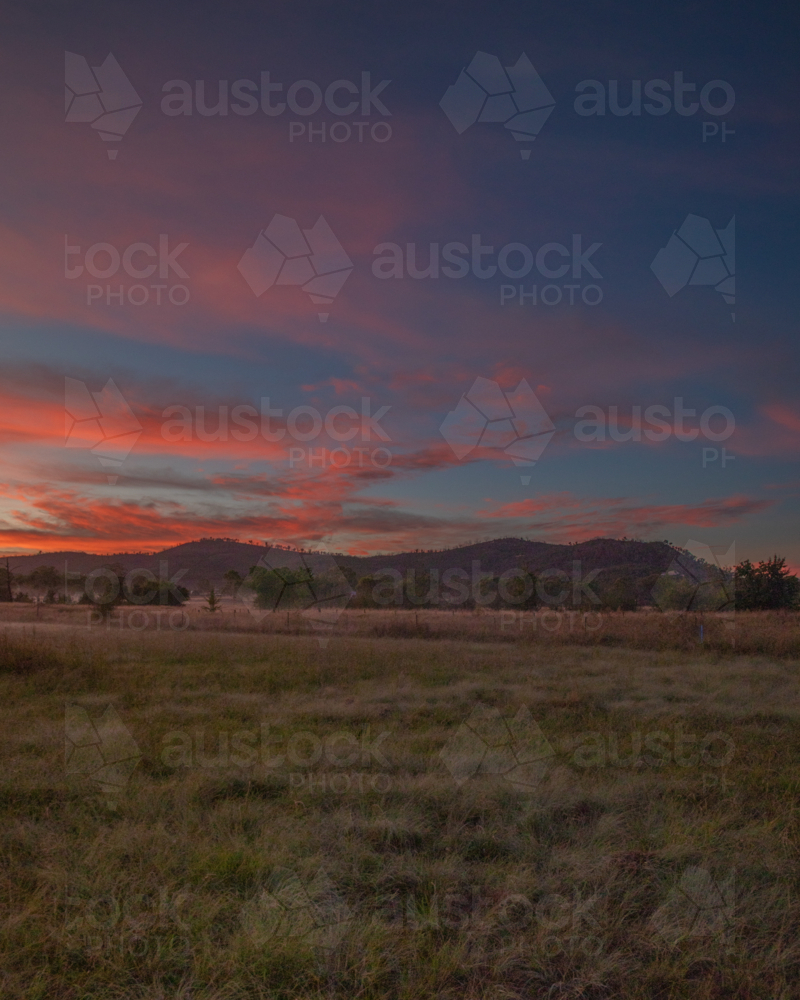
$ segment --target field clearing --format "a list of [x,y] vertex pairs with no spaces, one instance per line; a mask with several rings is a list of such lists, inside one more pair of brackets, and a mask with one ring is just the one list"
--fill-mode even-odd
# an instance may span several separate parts
[[[705,615],[703,646],[695,637],[695,616],[682,616],[684,651],[647,632],[668,617],[643,613],[610,617],[610,644],[544,630],[501,634],[498,613],[348,612],[324,645],[302,619],[234,629],[223,616],[197,612],[186,631],[69,625],[83,609],[41,607],[39,620],[0,625],[3,773],[0,789],[4,958],[0,996],[35,1000],[313,998],[569,998],[793,1000],[800,994],[798,795],[800,788],[800,659],[778,616],[736,615],[736,648],[713,646],[714,621]],[[740,646],[767,640],[783,652],[742,654]],[[655,648],[621,647],[637,634]]]
[[655,650],[706,651],[724,654],[750,654],[800,658],[800,612],[766,611],[726,613],[665,613],[649,610],[630,612],[559,610],[520,611],[487,609],[446,611],[426,609],[342,610],[335,624],[327,628],[313,613],[305,615],[297,611],[252,614],[246,607],[227,599],[219,611],[211,613],[194,600],[184,607],[118,606],[105,619],[96,607],[52,604],[0,604],[0,625],[29,626],[68,625],[75,630],[108,637],[123,632],[191,633],[196,631],[229,632],[339,638],[392,638],[446,640],[533,645],[605,646]]

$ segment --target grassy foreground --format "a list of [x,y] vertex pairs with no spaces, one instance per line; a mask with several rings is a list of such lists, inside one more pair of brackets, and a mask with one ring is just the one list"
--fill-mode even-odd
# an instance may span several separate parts
[[0,629],[2,908],[3,953],[0,996],[48,1000],[288,998],[577,998],[790,1000],[800,996],[798,821],[800,726],[797,659],[728,653],[429,638],[338,636],[321,649],[315,637],[214,632],[105,631],[26,627]]

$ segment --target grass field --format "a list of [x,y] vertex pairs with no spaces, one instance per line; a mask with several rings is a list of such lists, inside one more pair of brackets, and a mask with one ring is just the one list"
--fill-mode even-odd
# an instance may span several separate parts
[[343,610],[331,627],[315,627],[315,614],[296,611],[254,614],[232,601],[224,602],[221,611],[211,613],[194,601],[183,607],[115,607],[105,619],[95,607],[53,604],[0,604],[0,626],[36,626],[45,633],[48,626],[64,626],[109,639],[120,632],[250,632],[265,636],[276,635],[453,640],[531,645],[568,645],[622,647],[630,649],[730,652],[800,658],[800,613],[786,612],[692,613],[663,613],[651,610],[628,612],[557,610],[526,611],[479,609],[472,611],[444,611],[423,609]]
[[707,620],[702,644],[693,618],[674,620],[672,634],[646,613],[608,619],[603,643],[589,630],[501,629],[497,616],[352,613],[324,644],[293,620],[252,631],[234,630],[229,619],[197,616],[185,631],[65,626],[66,616],[0,626],[0,701],[2,716],[2,997],[46,1000],[288,998],[659,998],[796,1000],[800,993],[798,818],[800,753],[796,617],[736,615],[735,647],[724,621]]

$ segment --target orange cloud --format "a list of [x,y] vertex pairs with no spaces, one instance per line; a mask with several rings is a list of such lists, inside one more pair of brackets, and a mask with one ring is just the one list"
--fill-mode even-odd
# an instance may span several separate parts
[[778,425],[800,435],[800,412],[782,403],[775,403],[764,407],[764,413]]

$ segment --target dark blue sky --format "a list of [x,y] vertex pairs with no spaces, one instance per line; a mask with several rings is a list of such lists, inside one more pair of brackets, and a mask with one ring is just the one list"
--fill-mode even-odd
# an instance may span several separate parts
[[[0,525],[6,550],[140,548],[216,534],[370,551],[453,544],[468,538],[515,534],[556,541],[611,535],[737,545],[737,558],[784,553],[800,567],[798,536],[797,157],[797,13],[790,4],[358,4],[19,4],[4,13],[3,362],[5,480]],[[478,51],[502,73],[526,54],[555,106],[536,137],[517,142],[499,111],[457,133],[439,103],[452,85],[479,93]],[[515,466],[504,449],[536,433],[531,414],[504,402],[524,379],[556,428],[535,465]],[[219,415],[270,398],[280,439],[239,440]],[[333,406],[361,408],[366,397],[372,413],[387,405],[383,437],[361,424],[356,439],[334,440],[323,424]],[[497,422],[465,452],[439,430],[452,411]],[[735,301],[698,277],[690,232],[711,234],[695,248],[716,277],[735,272]],[[712,406],[730,413],[736,427],[723,442],[699,429],[700,415]],[[601,413],[606,440],[581,441],[574,428],[584,406]],[[476,378],[496,383],[500,410],[473,414]],[[654,441],[635,413],[665,406],[671,432]],[[65,378],[84,383],[93,412],[67,400],[67,440],[64,435]],[[299,406],[320,412],[323,429],[311,438],[288,416]],[[695,440],[679,440],[675,398],[694,411]],[[650,265],[671,244],[666,278],[685,285],[669,296]],[[712,245],[735,216],[736,265]],[[181,408],[188,429],[180,441],[163,432],[168,407]],[[602,92],[606,114],[578,114],[576,98]],[[65,51],[86,62],[73,73],[64,112]],[[523,113],[523,92],[500,82],[497,92]],[[328,243],[301,246],[322,215]],[[438,246],[438,277],[412,277],[429,265],[431,244]],[[613,114],[611,104],[630,105],[640,85],[641,113]],[[163,99],[184,93],[183,114],[166,114]],[[272,90],[266,114],[259,105],[266,73]],[[397,278],[375,275],[394,254]],[[217,436],[197,431],[198,406]],[[447,276],[454,259],[466,260],[464,277]],[[376,100],[364,102],[364,73]],[[472,242],[491,249],[474,259]]]

